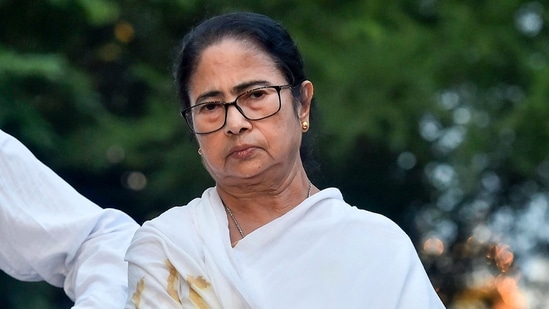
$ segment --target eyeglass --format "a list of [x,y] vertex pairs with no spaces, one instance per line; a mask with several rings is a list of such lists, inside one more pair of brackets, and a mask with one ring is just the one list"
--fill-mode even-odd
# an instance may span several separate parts
[[197,134],[206,134],[214,132],[224,127],[226,123],[229,106],[234,105],[237,110],[248,120],[255,121],[264,119],[275,115],[281,108],[281,102],[280,91],[283,89],[291,89],[292,85],[282,85],[280,86],[264,86],[249,90],[237,96],[233,102],[229,102],[215,101],[200,103],[185,109],[181,113],[191,131]]

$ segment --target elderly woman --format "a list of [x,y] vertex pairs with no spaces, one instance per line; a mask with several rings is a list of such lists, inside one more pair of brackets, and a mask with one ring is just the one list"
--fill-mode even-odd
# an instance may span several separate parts
[[216,183],[215,187],[206,189],[202,195],[184,206],[170,209],[138,230],[128,251],[130,293],[126,308],[437,308],[443,308],[420,262],[410,239],[399,227],[385,217],[352,207],[345,202],[337,189],[331,188],[320,191],[310,181],[304,168],[300,153],[303,135],[309,130],[313,85],[305,76],[301,57],[293,41],[281,25],[266,16],[250,13],[232,13],[212,18],[202,23],[185,37],[176,67],[176,79],[184,118],[196,138],[203,164]]

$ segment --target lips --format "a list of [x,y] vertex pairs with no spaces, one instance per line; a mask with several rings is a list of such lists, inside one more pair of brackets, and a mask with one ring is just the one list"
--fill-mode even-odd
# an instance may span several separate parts
[[230,149],[229,154],[230,157],[240,158],[241,159],[250,157],[256,151],[257,147],[252,145],[244,144],[243,145],[239,145],[234,147]]

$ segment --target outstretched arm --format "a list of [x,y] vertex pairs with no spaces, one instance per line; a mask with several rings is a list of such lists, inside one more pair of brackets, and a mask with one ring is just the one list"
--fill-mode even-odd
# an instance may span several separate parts
[[46,281],[55,286],[64,288],[66,293],[75,303],[75,308],[122,308],[127,294],[127,266],[123,259],[132,237],[138,226],[133,219],[122,212],[114,209],[103,209],[84,197],[41,162],[19,141],[0,130],[0,268],[14,278],[25,281]]

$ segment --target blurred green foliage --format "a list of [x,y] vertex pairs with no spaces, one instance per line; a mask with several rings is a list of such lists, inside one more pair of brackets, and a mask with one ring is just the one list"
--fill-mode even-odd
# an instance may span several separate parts
[[[462,250],[476,230],[488,224],[501,206],[519,210],[533,195],[546,192],[549,179],[549,65],[549,31],[546,10],[542,3],[516,0],[500,1],[373,0],[319,1],[241,1],[237,2],[182,0],[130,1],[98,0],[0,0],[0,128],[22,140],[41,159],[85,195],[102,206],[122,209],[141,223],[174,205],[184,204],[213,183],[201,165],[195,145],[180,116],[172,81],[171,66],[180,39],[192,26],[207,16],[234,10],[252,10],[278,19],[288,28],[303,53],[310,78],[315,85],[320,118],[310,123],[316,131],[320,172],[312,178],[319,187],[337,186],[351,204],[387,215],[401,225],[413,238],[433,281],[445,303],[456,309],[475,301],[488,308],[502,299],[483,294],[472,301],[468,282],[478,263],[485,263],[483,253],[496,236],[495,231],[477,253],[464,254]],[[0,297],[0,308],[48,308],[65,301],[44,284],[31,284],[42,292],[28,296],[28,286],[3,277],[0,281],[9,292]],[[444,251],[433,256],[421,246],[426,239],[442,239]],[[480,211],[472,206],[480,200],[488,204]]]

